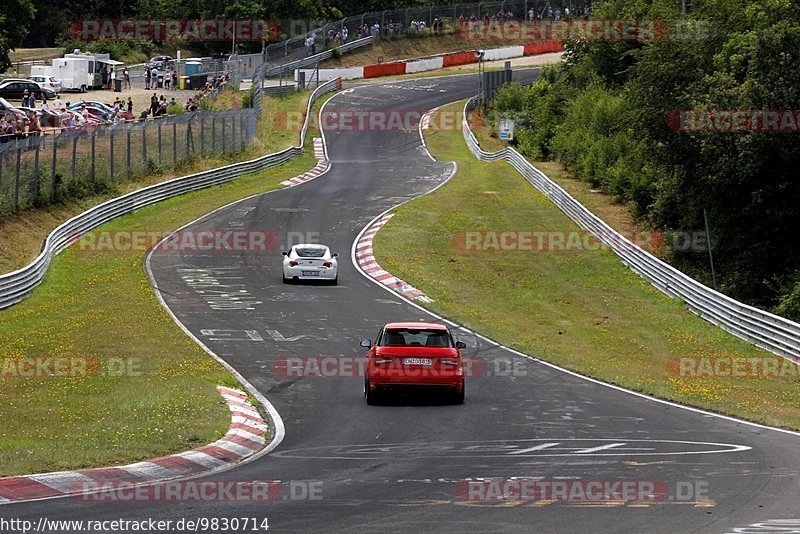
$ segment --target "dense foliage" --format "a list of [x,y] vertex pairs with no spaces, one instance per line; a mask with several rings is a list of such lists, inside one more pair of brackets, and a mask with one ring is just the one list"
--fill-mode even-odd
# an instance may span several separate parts
[[[511,85],[499,93],[494,105],[495,118],[515,115],[518,125],[516,144],[527,156],[560,159],[574,174],[630,206],[636,216],[666,233],[703,231],[703,210],[707,210],[719,287],[728,294],[795,319],[800,319],[800,127],[788,132],[676,131],[674,119],[677,110],[796,110],[800,109],[800,3],[796,0],[693,0],[688,14],[680,14],[680,3],[672,0],[608,0],[594,10],[595,19],[655,19],[667,21],[670,29],[664,38],[645,42],[570,42],[565,64],[545,71],[540,81],[529,89]],[[706,250],[671,250],[669,260],[709,284],[712,279]]]

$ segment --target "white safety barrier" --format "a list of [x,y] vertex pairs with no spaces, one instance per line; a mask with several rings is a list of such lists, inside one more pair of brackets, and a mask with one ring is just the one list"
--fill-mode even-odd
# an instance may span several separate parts
[[708,321],[753,344],[800,364],[800,324],[737,301],[704,285],[642,249],[617,232],[580,203],[512,148],[508,148],[492,153],[483,151],[469,126],[467,118],[469,112],[475,104],[475,100],[471,98],[464,107],[462,125],[463,135],[470,150],[481,161],[505,160],[514,166],[528,181],[548,198],[579,226],[589,231],[598,239],[610,247],[628,267],[669,297],[682,299],[692,311]]

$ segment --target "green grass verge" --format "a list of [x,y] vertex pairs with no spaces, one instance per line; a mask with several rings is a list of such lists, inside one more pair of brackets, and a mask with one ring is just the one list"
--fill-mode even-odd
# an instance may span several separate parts
[[[800,389],[797,375],[782,377],[682,377],[669,370],[669,358],[731,356],[758,357],[768,354],[709,324],[688,311],[680,301],[668,298],[624,266],[612,252],[471,252],[455,245],[453,236],[464,230],[578,231],[578,227],[505,162],[481,163],[468,151],[460,131],[428,131],[425,137],[431,152],[439,160],[458,162],[458,171],[453,180],[435,192],[398,208],[395,216],[375,237],[376,258],[382,267],[425,292],[433,301],[428,308],[516,349],[586,375],[666,399],[777,426],[800,429]],[[464,103],[443,107],[448,112],[459,112]]]
[[[97,373],[87,377],[37,379],[17,377],[7,371],[0,381],[0,476],[120,464],[185,450],[214,441],[224,434],[230,422],[229,411],[214,387],[218,385],[236,386],[236,380],[179,329],[156,299],[143,268],[145,252],[87,252],[72,247],[55,258],[44,282],[27,300],[0,312],[0,357],[5,365],[14,358],[37,357],[91,358],[101,363],[103,371],[116,362],[127,362],[124,373]],[[108,223],[98,230],[167,231],[178,227],[218,207],[247,196],[279,187],[279,182],[308,170],[316,163],[310,147],[304,156],[280,167],[243,177],[227,185],[182,195]],[[310,131],[307,147],[317,132]]]

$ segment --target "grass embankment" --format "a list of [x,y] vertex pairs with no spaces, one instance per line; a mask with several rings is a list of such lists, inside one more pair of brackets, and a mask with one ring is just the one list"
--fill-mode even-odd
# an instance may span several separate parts
[[[757,357],[765,353],[695,316],[678,301],[669,299],[623,265],[611,251],[476,252],[457,245],[453,237],[465,230],[508,230],[570,232],[580,229],[507,163],[479,163],[467,149],[460,131],[427,131],[425,140],[436,159],[457,161],[459,171],[450,182],[433,193],[398,208],[396,216],[376,235],[375,249],[378,262],[389,271],[417,287],[435,300],[427,307],[511,347],[578,372],[648,394],[768,424],[800,430],[800,389],[796,375],[787,377],[681,377],[669,367],[669,358],[730,356]],[[449,114],[461,110],[463,102],[443,108]]]
[[310,91],[291,93],[277,97],[265,96],[263,100],[263,115],[257,126],[256,140],[247,150],[233,155],[196,158],[183,165],[159,174],[149,175],[133,181],[117,183],[114,191],[106,195],[85,198],[28,210],[0,218],[0,274],[22,267],[33,260],[40,251],[44,239],[56,226],[91,207],[109,199],[140,188],[181,176],[236,162],[254,158],[264,154],[277,151],[299,142],[299,130],[285,128],[286,121],[280,119],[289,111],[305,110]]
[[[26,300],[0,313],[0,357],[5,365],[17,358],[44,357],[77,358],[79,362],[89,361],[87,377],[32,379],[9,375],[0,379],[0,476],[118,464],[189,449],[218,439],[226,430],[231,417],[215,388],[218,384],[236,386],[236,381],[177,327],[156,299],[143,268],[145,251],[125,252],[80,251],[74,246],[54,259],[44,283]],[[169,231],[234,200],[279,187],[279,182],[313,167],[313,150],[307,150],[305,156],[280,167],[238,179],[230,184],[174,198],[104,225],[97,231]],[[262,143],[278,143],[283,134],[274,132],[268,116],[261,126]],[[25,238],[33,241],[37,232],[31,231]],[[90,372],[99,366],[99,374]]]

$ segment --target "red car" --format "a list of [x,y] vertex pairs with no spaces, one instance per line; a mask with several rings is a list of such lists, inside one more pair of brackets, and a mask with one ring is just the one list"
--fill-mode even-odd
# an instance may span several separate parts
[[367,404],[377,404],[380,394],[388,391],[406,389],[442,389],[450,392],[455,402],[459,404],[464,403],[465,391],[464,366],[460,350],[467,346],[461,341],[456,342],[446,326],[435,323],[413,322],[387,323],[381,330],[374,344],[368,339],[361,342],[362,347],[370,348],[365,374],[364,393]]

